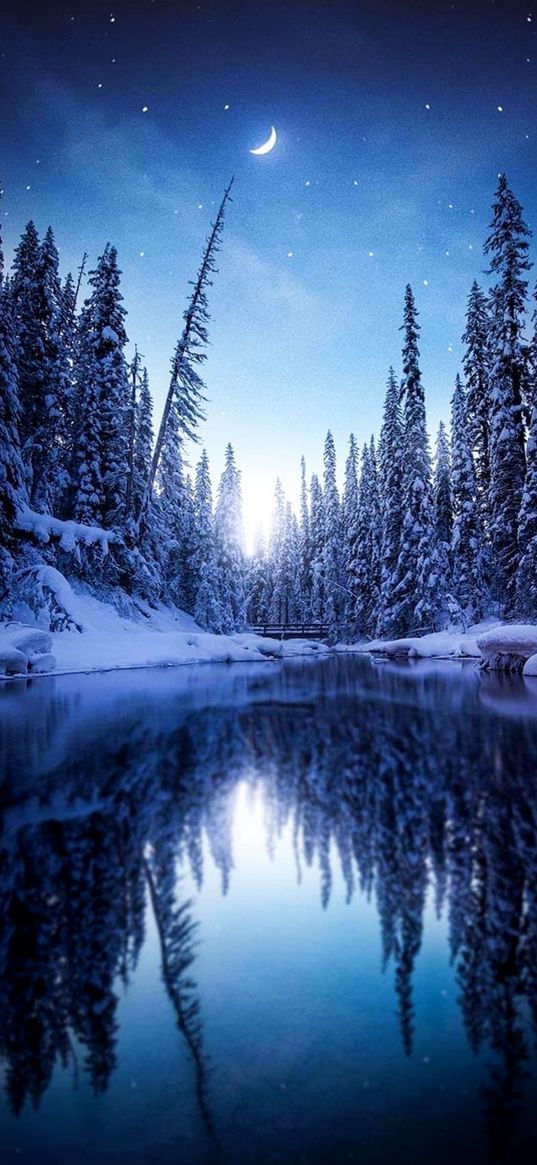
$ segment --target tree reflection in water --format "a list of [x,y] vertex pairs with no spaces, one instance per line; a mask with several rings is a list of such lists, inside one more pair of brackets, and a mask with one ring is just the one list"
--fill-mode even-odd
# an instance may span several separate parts
[[157,714],[144,693],[119,715],[117,703],[98,708],[77,736],[83,712],[78,698],[60,684],[7,694],[0,706],[13,726],[13,708],[29,714],[38,748],[31,750],[24,732],[4,735],[4,760],[22,768],[25,782],[5,782],[0,823],[0,1044],[9,1103],[19,1113],[27,1097],[37,1106],[58,1061],[77,1069],[73,1040],[84,1049],[84,1069],[97,1093],[105,1090],[117,1063],[117,981],[129,982],[142,947],[149,899],[159,935],[163,982],[194,1064],[198,1107],[211,1136],[210,1077],[202,1040],[202,1008],[195,982],[196,927],[193,903],[182,900],[181,868],[189,867],[197,887],[203,886],[205,852],[220,871],[223,894],[232,886],[233,859],[231,846],[234,794],[240,781],[263,788],[268,846],[290,827],[299,878],[304,864],[319,868],[321,906],[329,908],[334,854],[340,864],[349,903],[358,891],[375,898],[380,923],[384,966],[393,968],[403,1047],[411,1056],[416,1021],[412,980],[421,943],[426,896],[432,885],[437,913],[447,912],[451,955],[457,969],[460,1008],[471,1049],[490,1048],[491,1066],[482,1101],[495,1143],[507,1145],[530,1056],[522,1016],[524,1007],[537,1022],[537,721],[526,714],[537,706],[518,681],[503,684],[493,677],[372,666],[336,658],[316,666],[301,664],[238,677],[210,702],[181,698],[169,688]]

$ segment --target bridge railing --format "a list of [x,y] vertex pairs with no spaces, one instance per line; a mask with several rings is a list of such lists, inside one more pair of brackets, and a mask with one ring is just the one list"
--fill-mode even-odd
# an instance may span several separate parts
[[322,639],[327,637],[329,633],[329,628],[328,624],[320,624],[306,621],[299,623],[290,623],[280,624],[272,623],[258,624],[252,628],[253,632],[263,637],[278,638],[286,638],[299,637],[317,639]]

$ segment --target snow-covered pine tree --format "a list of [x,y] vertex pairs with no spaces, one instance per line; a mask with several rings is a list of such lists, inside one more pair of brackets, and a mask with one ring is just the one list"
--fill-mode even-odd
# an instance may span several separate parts
[[94,353],[101,390],[102,475],[103,485],[103,519],[106,527],[124,530],[126,517],[125,501],[126,497],[130,403],[131,396],[124,350],[127,340],[124,323],[126,312],[122,305],[123,297],[119,289],[121,273],[117,263],[117,249],[113,246],[107,246],[95,274],[95,297],[92,304],[92,322],[95,340]]
[[474,279],[467,303],[466,327],[462,340],[466,347],[463,364],[467,388],[466,405],[470,439],[475,466],[475,473],[484,527],[488,528],[490,517],[489,510],[490,480],[491,370],[490,318],[488,296]]
[[310,491],[310,528],[311,550],[312,586],[311,597],[311,619],[316,622],[324,621],[325,616],[324,553],[325,530],[324,501],[322,486],[317,475],[313,474],[311,478]]
[[125,510],[126,524],[134,520],[135,513],[134,506],[134,470],[136,439],[137,405],[139,393],[141,386],[141,358],[136,344],[135,351],[128,370],[129,375],[130,395],[125,417],[127,426],[127,469],[125,493]]
[[195,538],[193,562],[194,573],[196,580],[196,590],[193,609],[194,618],[201,626],[214,632],[221,631],[221,616],[218,591],[219,582],[216,558],[212,490],[208,457],[204,448],[196,469],[194,500],[195,516]]
[[463,616],[452,593],[452,578],[450,557],[453,526],[453,509],[451,491],[451,454],[448,435],[443,421],[441,421],[438,430],[434,462],[433,485],[433,507],[434,538],[433,557],[438,581],[436,597],[439,625],[445,625],[452,619],[460,620]]
[[43,338],[40,326],[39,269],[40,243],[35,224],[31,220],[25,228],[15,252],[9,291],[13,310],[14,333],[17,343],[16,355],[19,399],[22,411],[19,424],[22,453],[29,496],[32,492],[32,472],[34,433],[42,419],[44,403]]
[[284,502],[281,541],[278,552],[269,614],[271,619],[280,624],[297,622],[301,616],[299,581],[299,550],[298,525],[289,502]]
[[342,530],[341,507],[336,478],[336,453],[332,434],[329,430],[325,439],[324,454],[323,496],[324,508],[323,578],[325,599],[325,620],[329,626],[331,638],[336,640],[342,628],[343,616],[343,597]]
[[226,205],[231,193],[232,179],[225,192],[206,244],[192,294],[183,317],[184,327],[176,346],[172,362],[170,383],[154,448],[150,471],[137,520],[138,528],[142,524],[151,497],[170,413],[173,406],[178,420],[181,443],[186,439],[197,440],[197,425],[204,416],[204,383],[197,369],[207,359],[205,350],[208,340],[207,326],[210,318],[208,307],[207,292],[212,283],[212,276],[216,271],[216,258],[221,245]]
[[258,527],[255,533],[253,553],[247,568],[246,588],[247,592],[247,620],[250,625],[266,624],[269,620],[269,601],[272,588],[270,583],[268,558],[265,540],[262,529]]
[[21,456],[19,426],[21,418],[21,409],[18,392],[17,371],[14,356],[16,348],[11,298],[4,289],[3,276],[3,257],[2,240],[0,235],[0,608],[2,607],[11,587],[16,545],[13,535],[13,525],[16,514],[27,502],[24,467]]
[[69,478],[69,414],[72,385],[72,366],[64,329],[64,294],[59,273],[59,258],[52,230],[49,226],[40,248],[38,262],[38,291],[42,342],[43,402],[35,401],[34,420],[34,446],[31,502],[34,508],[48,512],[58,510],[67,490]]
[[490,255],[490,267],[497,280],[492,292],[491,347],[493,352],[490,385],[490,535],[493,553],[495,595],[503,604],[507,614],[512,613],[516,605],[516,582],[519,556],[518,539],[518,522],[525,477],[525,438],[522,408],[527,376],[527,352],[523,339],[523,326],[526,303],[527,280],[523,276],[530,268],[527,239],[530,233],[522,217],[522,207],[510,189],[505,175],[501,173],[494,203],[491,232],[485,244],[485,254]]
[[486,594],[484,571],[484,555],[483,534],[470,441],[465,396],[460,377],[457,375],[454,395],[452,399],[451,435],[452,468],[451,473],[451,491],[453,511],[453,523],[451,543],[451,556],[453,591],[466,623],[470,624],[480,619],[485,612]]
[[451,457],[449,440],[444,422],[442,420],[439,425],[435,452],[433,486],[435,533],[437,542],[443,544],[449,549],[451,544],[453,524],[453,510],[451,492]]
[[358,451],[354,434],[351,433],[349,439],[349,449],[346,462],[344,486],[342,504],[342,542],[344,601],[344,620],[346,633],[351,635],[354,625],[354,611],[355,601],[353,593],[353,565],[355,561],[357,549],[356,544],[358,533],[358,472],[357,467]]
[[382,533],[381,526],[381,515],[375,447],[373,442],[363,445],[358,493],[357,524],[354,561],[350,564],[349,583],[353,604],[350,613],[349,628],[352,638],[357,639],[374,635],[377,626],[381,577],[381,565],[380,560]]
[[243,544],[241,476],[236,467],[233,447],[228,443],[225,454],[225,468],[220,480],[215,511],[215,527],[216,549],[219,579],[219,598],[222,631],[226,633],[244,628],[245,619],[245,584],[244,575],[245,569]]
[[393,622],[407,631],[436,627],[437,618],[438,570],[434,558],[434,520],[431,479],[431,463],[426,425],[425,403],[419,361],[417,312],[411,287],[407,285],[405,294],[402,398],[403,406],[402,487],[403,517],[400,551],[395,576]]
[[307,483],[306,478],[306,463],[303,455],[301,461],[300,515],[299,526],[299,574],[301,605],[300,618],[304,621],[308,621],[311,617],[312,564],[312,555]]
[[[534,332],[530,347],[530,367],[532,408],[529,434],[527,446],[527,468],[520,512],[518,534],[520,554],[520,560],[517,575],[517,612],[526,618],[537,619],[537,309],[534,313]],[[537,288],[533,296],[537,302]]]
[[382,516],[381,579],[378,616],[376,634],[382,637],[390,637],[402,633],[403,627],[399,616],[394,617],[399,604],[394,598],[402,528],[402,467],[403,429],[399,387],[394,369],[390,367],[388,377],[379,449],[379,476]]
[[89,280],[92,291],[80,316],[76,376],[76,401],[77,423],[74,444],[75,480],[73,495],[73,515],[81,522],[125,530],[125,509],[128,457],[128,414],[130,403],[130,391],[124,351],[127,340],[124,324],[125,312],[119,287],[120,278],[115,247],[108,244]]
[[185,474],[182,458],[179,420],[173,407],[169,414],[165,439],[162,446],[155,491],[148,516],[149,520],[142,531],[142,545],[150,538],[159,563],[164,599],[191,613],[193,606],[193,567],[192,560],[194,517],[194,506],[189,479]]
[[149,385],[147,369],[143,368],[141,375],[141,381],[135,407],[135,423],[131,513],[138,513],[150,466],[153,444],[153,431],[152,422],[153,406]]
[[282,484],[278,476],[275,484],[268,553],[268,564],[269,588],[267,595],[269,618],[272,622],[278,623],[282,622],[281,613],[281,568],[282,550],[284,535],[285,509],[285,496]]

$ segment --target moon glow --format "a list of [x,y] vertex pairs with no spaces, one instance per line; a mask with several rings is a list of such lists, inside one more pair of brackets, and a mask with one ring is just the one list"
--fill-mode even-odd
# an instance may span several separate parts
[[250,150],[249,152],[253,155],[259,156],[267,154],[273,150],[277,140],[277,134],[276,129],[272,126],[270,136],[266,142],[258,147]]

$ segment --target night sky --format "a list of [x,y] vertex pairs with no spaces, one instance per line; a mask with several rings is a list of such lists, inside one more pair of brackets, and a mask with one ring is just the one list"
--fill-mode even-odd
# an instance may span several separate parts
[[[349,431],[362,441],[379,428],[388,365],[400,366],[402,300],[406,281],[412,282],[421,316],[423,369],[431,432],[448,413],[452,384],[460,362],[465,303],[472,280],[486,269],[482,253],[498,171],[505,170],[530,224],[537,230],[537,192],[535,183],[537,15],[524,3],[347,3],[342,0],[176,3],[165,0],[72,4],[1,4],[0,67],[0,167],[8,258],[29,217],[41,232],[53,224],[64,272],[77,266],[85,249],[93,262],[109,240],[118,247],[130,336],[145,356],[158,409],[167,386],[169,362],[211,217],[232,174],[235,184],[212,301],[211,348],[205,371],[210,401],[201,436],[208,449],[214,481],[222,469],[224,444],[231,439],[243,472],[247,525],[270,511],[275,475],[295,498],[302,451],[311,470],[320,470],[325,431],[333,429],[342,471]],[[279,133],[276,148],[264,158],[248,153],[267,138],[273,124]]]

